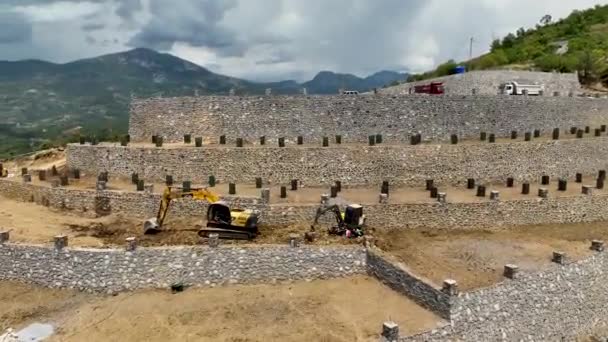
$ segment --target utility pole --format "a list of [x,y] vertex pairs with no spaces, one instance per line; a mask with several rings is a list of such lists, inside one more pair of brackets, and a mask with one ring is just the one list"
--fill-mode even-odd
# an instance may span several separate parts
[[469,58],[470,61],[472,59],[473,49],[474,37],[471,37],[470,40]]

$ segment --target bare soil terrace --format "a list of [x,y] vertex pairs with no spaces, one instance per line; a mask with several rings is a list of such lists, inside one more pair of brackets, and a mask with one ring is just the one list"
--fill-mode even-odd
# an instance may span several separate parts
[[150,290],[119,294],[115,296],[90,295],[66,290],[56,290],[9,282],[0,282],[0,332],[10,327],[18,329],[32,322],[52,323],[56,328],[56,333],[48,341],[258,341],[376,341],[383,321],[391,319],[398,323],[402,334],[409,335],[436,328],[441,321],[438,317],[371,278],[360,276],[349,278],[276,285],[256,285],[206,289],[192,288],[173,295],[167,290]]

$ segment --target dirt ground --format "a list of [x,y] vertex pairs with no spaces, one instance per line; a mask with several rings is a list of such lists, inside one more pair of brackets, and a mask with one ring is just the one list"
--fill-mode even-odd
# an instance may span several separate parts
[[466,290],[489,286],[502,280],[503,266],[510,263],[518,265],[523,270],[536,271],[544,269],[550,265],[553,250],[565,252],[570,261],[585,258],[593,253],[589,250],[591,239],[608,240],[608,230],[606,230],[606,221],[596,223],[528,226],[496,231],[460,231],[422,230],[376,231],[377,246],[394,255],[414,272],[440,286],[444,280],[449,278],[457,280],[460,288]]
[[[10,229],[10,240],[17,242],[42,244],[51,242],[56,235],[68,235],[70,246],[89,247],[124,246],[126,238],[134,236],[138,238],[138,244],[144,246],[183,245],[195,245],[205,241],[197,235],[198,227],[203,225],[202,219],[184,219],[168,216],[164,225],[165,231],[155,235],[143,235],[143,220],[134,219],[119,215],[114,215],[98,218],[85,217],[76,213],[62,211],[28,202],[21,202],[5,198],[0,195],[0,230]],[[310,222],[283,227],[261,225],[260,234],[255,240],[255,244],[286,244],[291,233],[301,235],[310,229]],[[324,234],[319,234],[316,245],[360,243],[362,241]],[[241,244],[250,242],[226,240],[222,243]]]
[[402,334],[413,334],[435,328],[440,321],[438,317],[371,278],[361,276],[350,278],[277,285],[238,286],[209,289],[189,289],[176,295],[164,290],[151,290],[120,294],[116,296],[93,296],[64,291],[45,289],[14,283],[0,283],[0,295],[3,305],[0,309],[0,328],[19,328],[31,322],[50,322],[55,325],[57,333],[48,341],[257,341],[376,341],[383,321],[391,319],[399,323]]

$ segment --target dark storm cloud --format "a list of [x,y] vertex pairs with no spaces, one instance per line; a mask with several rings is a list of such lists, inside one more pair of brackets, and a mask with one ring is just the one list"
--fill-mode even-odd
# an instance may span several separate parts
[[283,63],[295,61],[296,60],[295,56],[292,55],[284,51],[280,50],[277,53],[267,58],[261,59],[256,61],[255,64],[258,65],[267,65]]
[[89,32],[92,31],[96,31],[104,29],[106,26],[105,24],[101,23],[87,23],[81,26],[82,30]]
[[224,18],[225,13],[237,5],[237,0],[176,1],[172,2],[153,0],[150,4],[150,12],[152,19],[130,40],[129,45],[135,47],[145,47],[164,50],[170,49],[175,42],[183,42],[198,47],[206,47],[218,50],[223,56],[242,56],[245,50],[237,40],[237,34],[228,28],[221,26],[220,22]]
[[116,10],[116,14],[120,17],[126,20],[131,20],[136,12],[141,11],[143,8],[141,0],[119,0],[118,6]]
[[32,28],[30,24],[22,13],[6,12],[0,12],[0,44],[20,43],[26,41],[30,41],[32,37]]

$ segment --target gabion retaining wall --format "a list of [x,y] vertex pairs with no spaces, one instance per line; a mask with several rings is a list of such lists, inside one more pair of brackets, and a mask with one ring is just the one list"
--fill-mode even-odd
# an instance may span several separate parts
[[345,142],[365,142],[370,134],[382,134],[390,141],[409,141],[410,134],[421,133],[425,140],[448,140],[451,134],[457,134],[461,137],[477,137],[480,131],[495,133],[499,136],[508,136],[512,130],[523,132],[539,129],[547,132],[556,127],[566,129],[572,126],[599,125],[608,122],[608,100],[571,97],[475,96],[447,95],[429,97],[421,95],[362,95],[356,96],[343,95],[339,96],[254,96],[248,97],[218,96],[138,99],[132,101],[129,130],[132,141],[150,141],[153,135],[163,136],[165,142],[182,141],[184,133],[213,139],[226,134],[228,143],[233,144],[236,138],[242,138],[248,141],[258,141],[259,137],[264,136],[273,141],[280,137],[295,140],[297,136],[303,136],[306,141],[320,143],[323,136],[332,137],[337,134],[343,135]]
[[341,147],[302,147],[295,146],[277,147],[204,147],[200,148],[184,146],[168,148],[142,147],[124,147],[113,145],[67,145],[67,162],[70,167],[97,173],[107,171],[114,175],[129,177],[134,171],[147,180],[163,181],[168,173],[177,181],[190,180],[196,183],[206,184],[209,175],[214,175],[218,181],[253,184],[256,177],[261,177],[265,183],[287,185],[294,178],[306,185],[332,185],[338,179],[345,185],[368,184],[378,186],[385,180],[395,184],[421,186],[428,179],[434,179],[437,184],[464,184],[468,178],[474,178],[479,182],[505,181],[509,176],[518,181],[538,181],[543,174],[553,177],[574,177],[575,173],[592,174],[608,167],[608,137],[590,137],[581,139],[546,140],[448,145],[378,145],[373,147],[362,145],[345,145]]

